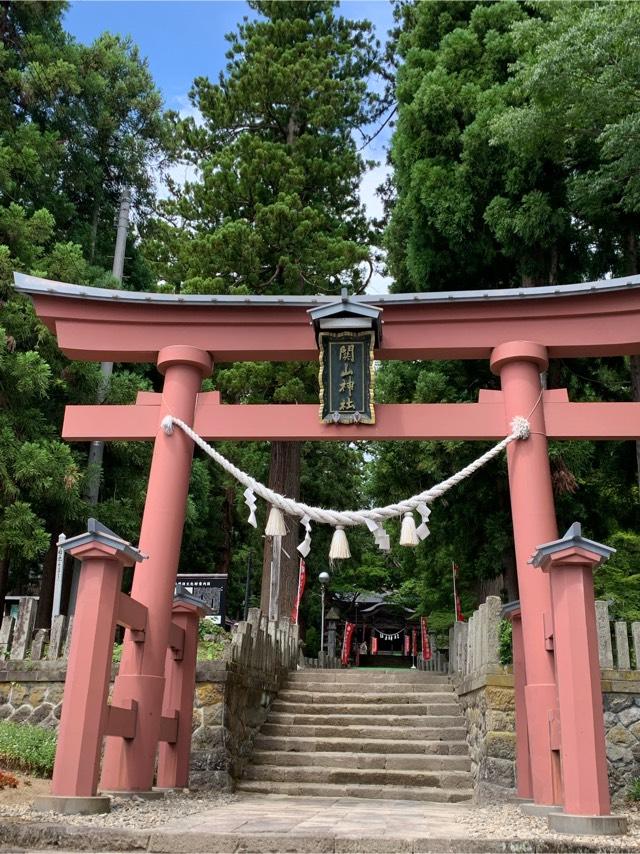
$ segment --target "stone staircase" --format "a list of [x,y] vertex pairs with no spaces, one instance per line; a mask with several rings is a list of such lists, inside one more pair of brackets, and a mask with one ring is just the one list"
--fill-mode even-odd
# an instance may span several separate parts
[[269,715],[258,736],[252,760],[237,788],[242,791],[299,795],[422,800],[436,802],[453,802],[470,800],[473,794],[465,721],[452,686],[445,675],[407,670],[333,670],[312,669],[294,672],[272,705]]

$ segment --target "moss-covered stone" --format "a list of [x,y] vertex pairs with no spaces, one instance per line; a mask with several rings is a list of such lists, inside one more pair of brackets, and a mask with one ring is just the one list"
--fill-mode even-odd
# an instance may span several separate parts
[[488,708],[504,711],[515,711],[515,694],[513,689],[494,686],[487,686],[485,693],[485,697]]

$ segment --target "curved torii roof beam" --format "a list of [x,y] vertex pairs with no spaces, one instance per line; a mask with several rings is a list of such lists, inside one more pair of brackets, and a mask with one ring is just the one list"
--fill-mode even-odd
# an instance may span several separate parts
[[[307,310],[335,301],[335,297],[183,295],[134,292],[83,287],[15,273],[16,290],[31,297],[40,318],[55,335],[62,350],[69,358],[126,362],[156,362],[160,349],[182,343],[211,352],[214,362],[275,360],[317,360],[318,352]],[[378,359],[488,359],[495,346],[509,341],[524,340],[546,345],[550,358],[640,354],[640,275],[572,285],[508,290],[369,295],[349,299],[383,307],[384,345],[375,353]],[[318,423],[318,405],[222,405],[218,391],[199,395],[194,428],[204,439],[272,440],[441,439],[502,439],[507,432],[501,391],[480,391],[479,403],[445,404],[378,404],[376,425],[335,425]],[[549,438],[623,439],[640,437],[640,403],[570,403],[565,389],[544,391],[545,424]],[[70,440],[115,439],[151,440],[156,434],[160,423],[160,395],[141,391],[135,406],[67,406],[62,436]]]
[[[306,297],[191,295],[144,293],[84,287],[15,274],[16,289],[32,298],[39,316],[57,337],[60,348],[69,358],[106,361],[154,362],[163,347],[182,343],[211,352],[214,362],[276,360],[316,360],[317,347],[306,310],[336,300],[333,296]],[[625,278],[562,286],[489,291],[464,291],[351,297],[383,307],[384,345],[375,353],[378,359],[488,359],[495,346],[512,340],[529,340],[547,346],[550,358],[640,354],[640,275]]]

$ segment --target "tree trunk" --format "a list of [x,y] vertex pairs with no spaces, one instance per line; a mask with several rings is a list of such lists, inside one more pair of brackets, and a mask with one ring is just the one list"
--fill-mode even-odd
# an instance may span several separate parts
[[[629,228],[626,235],[625,246],[625,271],[627,275],[635,275],[638,271],[638,251],[636,234],[634,228]],[[640,402],[640,355],[636,354],[630,357],[630,369],[632,400],[635,402]],[[635,443],[636,449],[636,460],[638,487],[640,491],[640,440],[637,439]]]
[[39,599],[36,617],[35,628],[49,628],[51,624],[51,617],[54,593],[57,553],[57,544],[58,534],[52,534],[50,538],[50,544],[44,557],[42,573],[39,592]]
[[[271,459],[268,485],[273,490],[290,498],[300,499],[301,442],[283,442],[271,443]],[[299,559],[297,548],[300,534],[298,520],[292,517],[284,517],[288,533],[282,540],[282,547],[278,603],[278,617],[289,616],[297,594]],[[272,538],[265,538],[261,595],[261,609],[264,615],[269,614],[269,605],[271,578]]]
[[0,556],[0,623],[4,612],[5,598],[8,591],[8,583],[9,565],[8,556],[5,554]]
[[99,194],[96,194],[94,201],[94,205],[92,215],[90,231],[90,250],[89,254],[91,263],[94,263],[96,250],[98,225],[99,224],[100,198]]
[[229,576],[231,565],[232,544],[233,522],[233,510],[235,499],[235,492],[232,486],[225,488],[225,494],[222,511],[222,521],[223,539],[222,554],[219,563],[219,572],[225,573]]

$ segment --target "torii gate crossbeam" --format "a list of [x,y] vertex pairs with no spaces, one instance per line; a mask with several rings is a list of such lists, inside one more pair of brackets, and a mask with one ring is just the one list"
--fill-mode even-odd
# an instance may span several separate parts
[[[69,358],[156,363],[165,379],[162,395],[141,393],[132,407],[67,407],[63,436],[72,440],[115,439],[155,440],[140,546],[150,557],[135,573],[133,595],[149,610],[144,643],[127,643],[114,689],[114,701],[124,707],[134,702],[144,725],[133,739],[108,738],[101,784],[107,789],[150,789],[161,726],[164,671],[174,579],[178,562],[193,445],[184,434],[167,437],[159,426],[164,415],[179,417],[208,439],[499,439],[508,434],[513,416],[529,417],[532,431],[528,441],[511,444],[507,453],[522,619],[526,721],[518,720],[518,791],[544,805],[565,801],[584,814],[608,812],[606,781],[581,781],[579,790],[562,792],[560,764],[575,763],[571,745],[561,737],[553,646],[554,635],[551,587],[547,575],[527,563],[540,544],[558,539],[547,449],[548,438],[575,439],[637,438],[640,434],[640,403],[570,403],[565,390],[543,391],[540,380],[549,358],[639,354],[640,350],[640,277],[551,288],[381,296],[374,301],[384,308],[384,341],[375,356],[380,359],[487,359],[503,390],[482,392],[476,404],[378,405],[376,425],[329,425],[317,423],[317,406],[226,405],[216,393],[200,393],[201,382],[216,362],[255,360],[315,360],[318,352],[306,311],[332,297],[241,297],[141,294],[79,287],[16,275],[16,287],[31,297],[39,314]],[[591,734],[579,746],[604,762],[604,739]],[[576,776],[566,776],[565,788]]]

